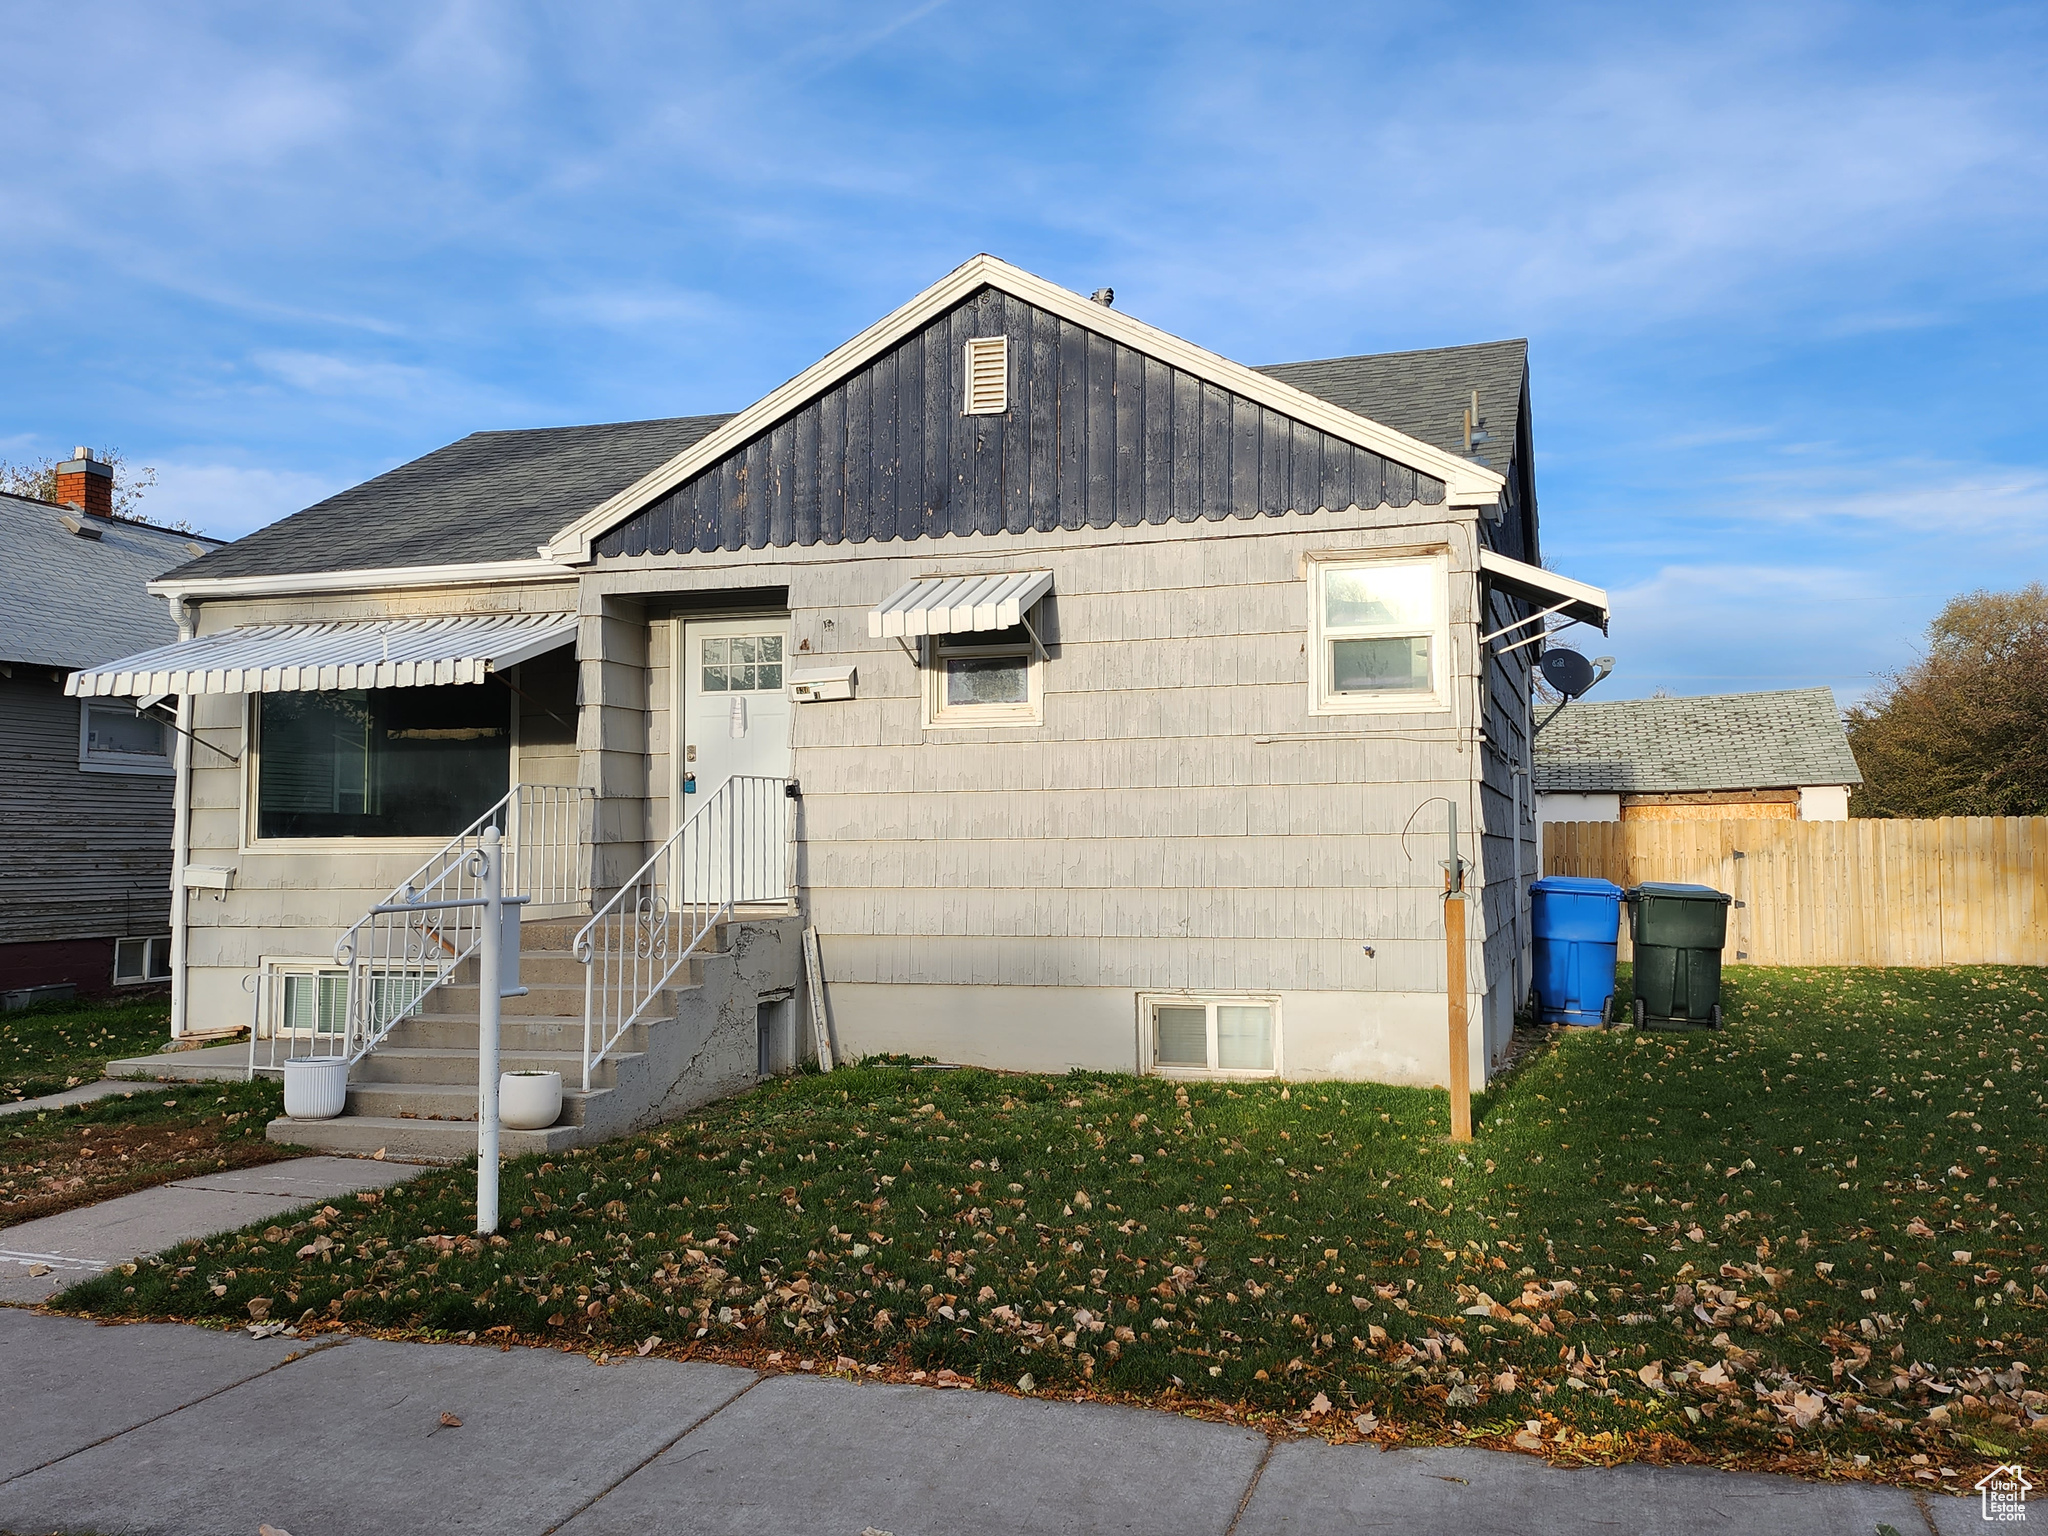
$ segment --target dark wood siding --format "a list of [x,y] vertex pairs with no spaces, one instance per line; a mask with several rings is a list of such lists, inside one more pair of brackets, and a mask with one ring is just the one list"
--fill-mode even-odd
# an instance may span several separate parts
[[[603,557],[844,542],[876,542],[1311,512],[1324,507],[1442,504],[1443,482],[1325,433],[993,289],[982,290],[597,540]],[[1000,416],[963,416],[965,342],[999,334],[1008,338],[1009,410]]]
[[13,679],[0,679],[0,942],[41,941],[165,933],[169,931],[173,780],[166,776],[88,773],[79,769],[80,701],[67,697],[46,670],[17,667]]

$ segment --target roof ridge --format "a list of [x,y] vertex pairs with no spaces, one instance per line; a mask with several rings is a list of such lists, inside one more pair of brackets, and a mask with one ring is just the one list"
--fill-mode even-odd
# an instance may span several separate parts
[[1257,372],[1274,368],[1306,366],[1321,363],[1342,363],[1375,362],[1397,359],[1438,356],[1505,346],[1520,346],[1526,349],[1529,345],[1528,337],[1508,337],[1490,341],[1456,344],[1434,347],[1289,360],[1253,365]]

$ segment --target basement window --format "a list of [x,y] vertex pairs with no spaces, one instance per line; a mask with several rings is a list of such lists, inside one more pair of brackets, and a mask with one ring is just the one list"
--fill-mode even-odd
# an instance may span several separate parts
[[170,979],[170,939],[168,935],[116,939],[113,979],[115,986],[140,985]]
[[1274,997],[1176,995],[1147,995],[1140,998],[1145,1061],[1149,1072],[1167,1076],[1212,1075],[1232,1077],[1277,1076],[1280,1062],[1279,1007]]
[[966,399],[964,415],[999,415],[1007,412],[1007,337],[998,336],[968,340],[966,348]]
[[1398,558],[1312,557],[1309,569],[1312,607],[1312,714],[1437,710],[1446,707],[1448,652],[1448,565],[1444,555]]

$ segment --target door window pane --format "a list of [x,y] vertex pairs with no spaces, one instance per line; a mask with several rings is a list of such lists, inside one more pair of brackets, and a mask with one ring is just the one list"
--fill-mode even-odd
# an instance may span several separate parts
[[504,687],[486,685],[266,694],[259,703],[258,837],[448,837],[460,832],[506,794],[510,775],[510,695]]
[[726,637],[711,637],[703,640],[701,650],[702,692],[722,692],[728,689],[726,666],[728,655],[728,643]]
[[1187,1006],[1161,1005],[1155,1009],[1157,1044],[1157,1060],[1159,1064],[1203,1068],[1208,1065],[1206,1006]]
[[1327,628],[1406,626],[1429,627],[1433,622],[1431,594],[1435,579],[1434,567],[1425,563],[1327,570],[1324,576],[1324,623]]
[[1432,639],[1428,635],[1395,638],[1334,640],[1330,643],[1333,692],[1381,692],[1430,691],[1432,687],[1431,668]]
[[945,702],[948,706],[986,704],[1025,704],[1029,702],[1028,657],[1019,655],[988,658],[952,658],[945,662]]
[[1271,1070],[1273,1061],[1270,1007],[1263,1005],[1241,1005],[1219,1004],[1217,1008],[1217,1034],[1218,1068],[1226,1070]]
[[706,693],[740,691],[780,691],[783,686],[783,636],[774,635],[706,637],[702,640],[700,654],[701,690]]

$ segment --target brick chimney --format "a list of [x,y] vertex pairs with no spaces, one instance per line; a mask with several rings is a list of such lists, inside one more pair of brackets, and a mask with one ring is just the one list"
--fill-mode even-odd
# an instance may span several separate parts
[[113,518],[113,472],[111,466],[95,458],[87,447],[75,447],[73,459],[56,466],[57,501],[80,509],[89,515],[109,519]]

